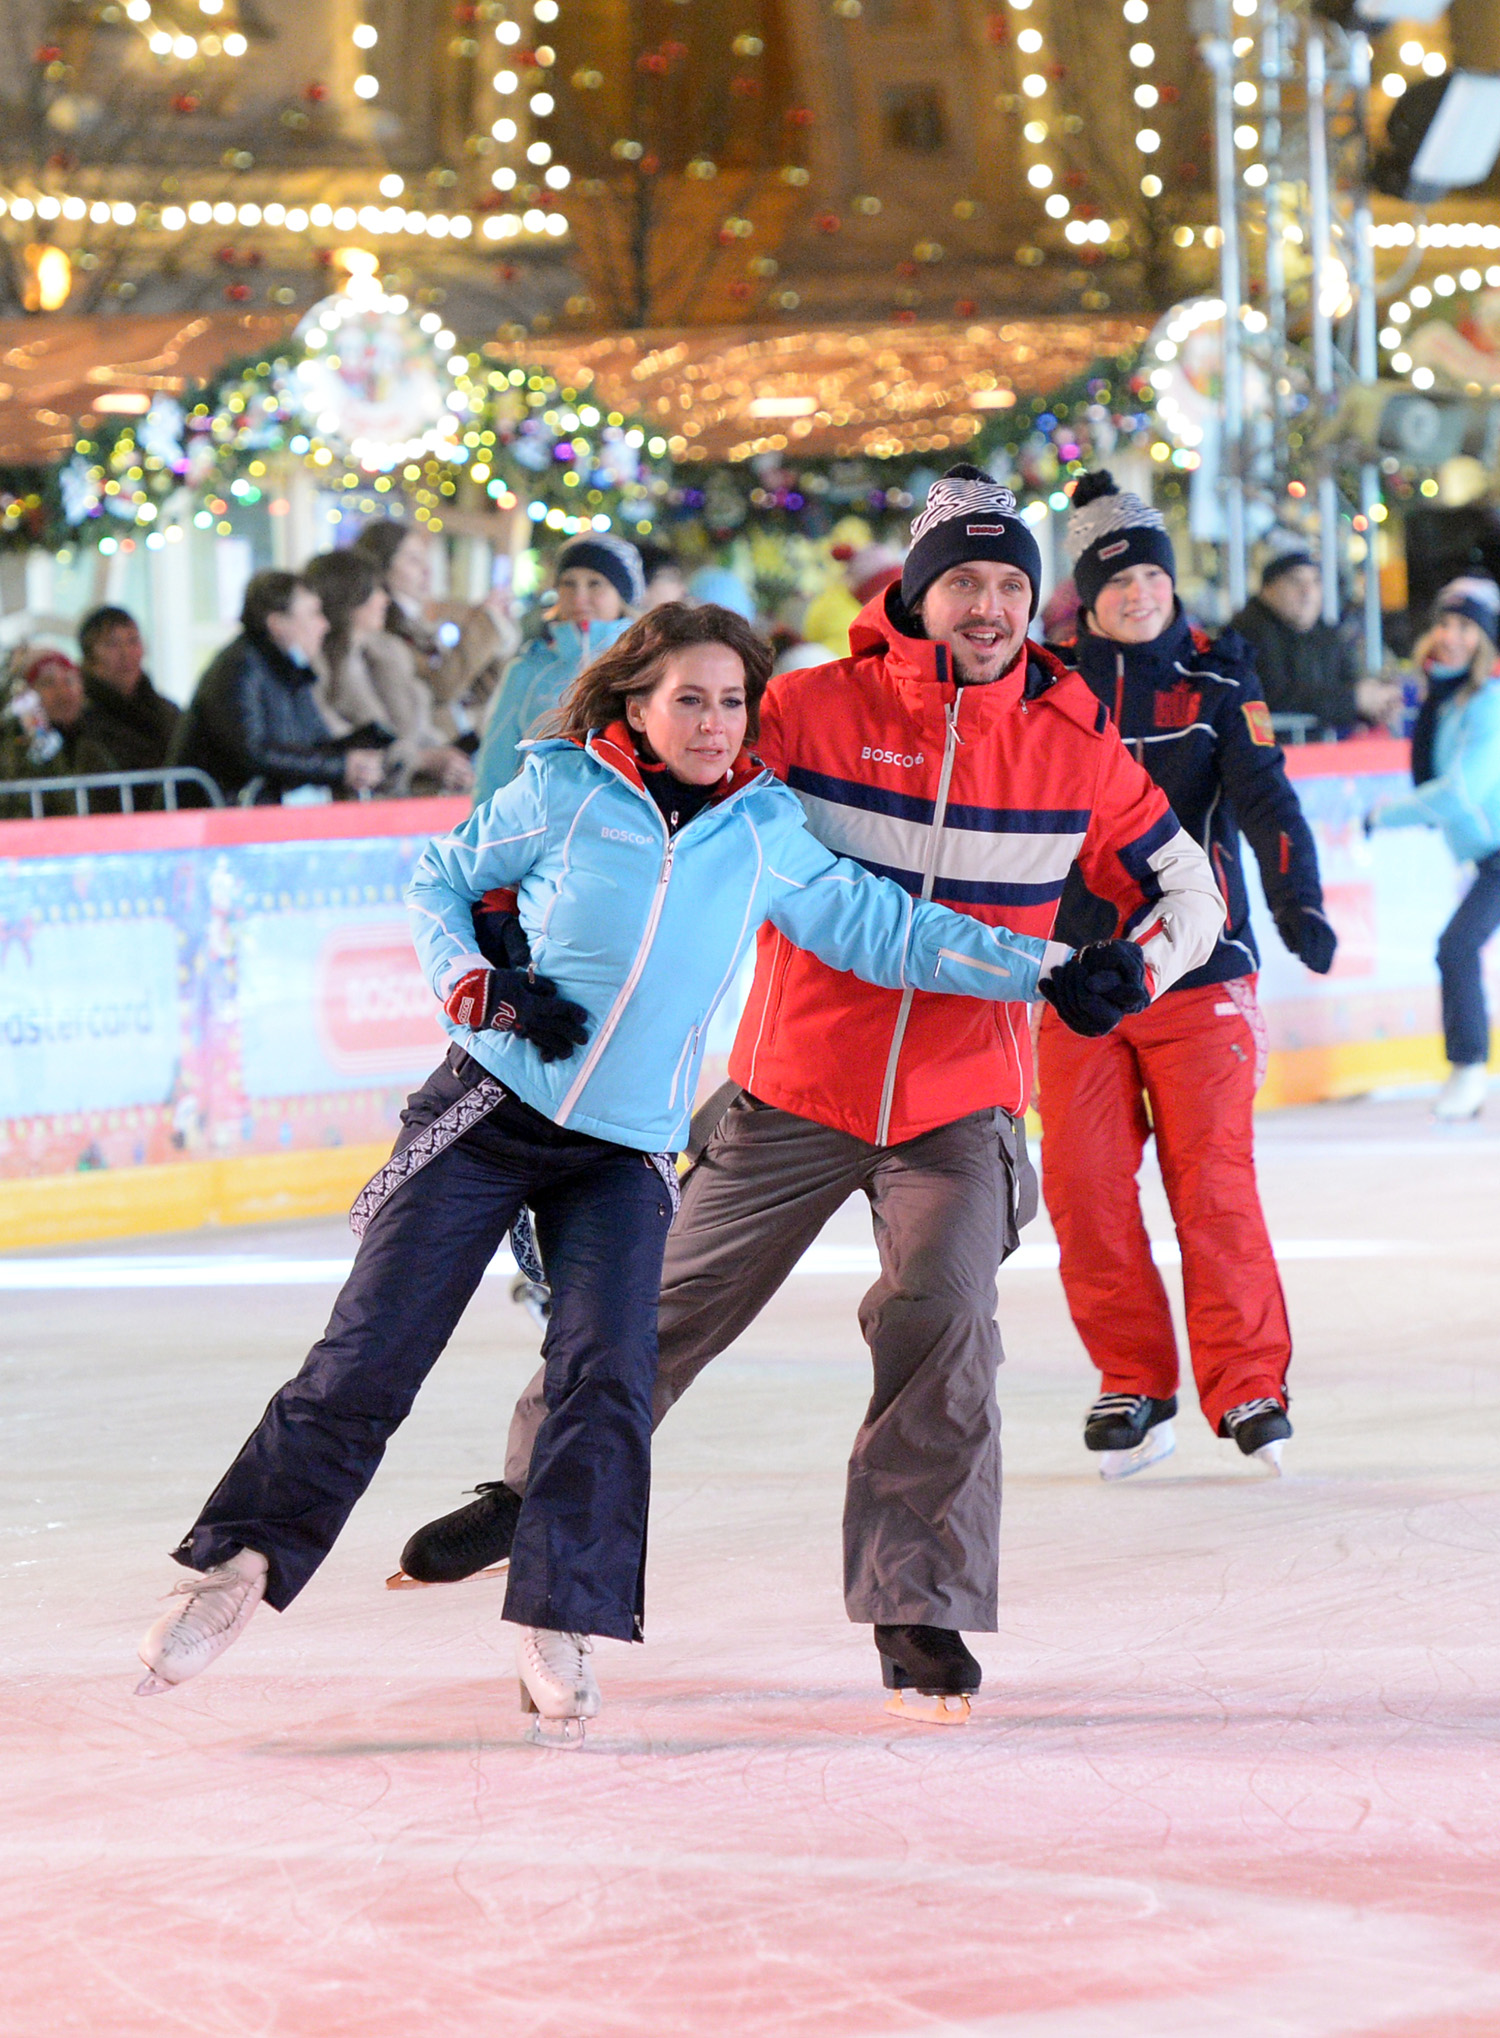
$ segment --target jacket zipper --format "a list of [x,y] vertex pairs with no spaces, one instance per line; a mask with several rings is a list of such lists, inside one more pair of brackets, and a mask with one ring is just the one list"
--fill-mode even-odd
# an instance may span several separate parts
[[[565,1096],[554,1120],[560,1126],[565,1124],[615,1031],[645,969],[664,906],[675,854],[675,841],[657,812],[657,818],[666,837],[664,853],[645,929],[630,971],[573,1084]],[[643,796],[655,812],[655,806],[647,794]]]
[[[930,902],[935,886],[935,875],[957,747],[957,720],[962,690],[957,690],[945,713],[945,744],[920,898]],[[909,987],[902,994],[882,1088],[875,1143],[882,1147],[888,1144],[899,1058],[915,992]],[[946,661],[946,647],[939,646],[938,653],[940,672]]]

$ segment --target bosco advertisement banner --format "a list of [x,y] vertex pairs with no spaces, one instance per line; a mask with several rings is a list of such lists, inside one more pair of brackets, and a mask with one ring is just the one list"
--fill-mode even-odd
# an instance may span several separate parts
[[[107,848],[129,835],[132,824],[114,820],[94,853],[0,862],[0,1179],[385,1141],[393,1135],[406,1094],[440,1059],[446,1038],[411,945],[400,893],[427,836],[408,833]],[[287,833],[307,817],[208,816],[225,833],[246,820]],[[156,816],[133,824],[137,836],[186,832],[193,816]]]

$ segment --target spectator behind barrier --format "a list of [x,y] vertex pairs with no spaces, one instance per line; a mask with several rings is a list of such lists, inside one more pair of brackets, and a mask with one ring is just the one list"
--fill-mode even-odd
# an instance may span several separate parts
[[362,792],[378,790],[386,774],[382,750],[371,745],[368,732],[356,731],[353,738],[333,736],[314,699],[314,660],[328,628],[319,598],[299,575],[273,570],[254,574],[245,591],[241,634],[217,654],[203,674],[174,738],[171,762],[208,772],[231,802],[253,783],[255,803],[273,803],[294,789],[307,786]]
[[[10,696],[0,717],[0,779],[58,778],[118,771],[122,766],[89,726],[83,680],[76,664],[57,648],[23,647],[14,660]],[[27,795],[0,796],[0,818],[24,818],[32,812]],[[72,794],[47,795],[44,810],[51,815],[77,812]],[[92,811],[118,811],[118,795],[94,793],[89,802]]]
[[567,541],[555,557],[554,603],[541,632],[508,667],[492,703],[477,761],[476,805],[485,801],[513,778],[520,764],[518,744],[534,735],[563,698],[576,674],[613,644],[629,626],[646,589],[640,558],[633,544],[614,535],[589,533]]
[[77,636],[82,657],[82,682],[86,700],[85,723],[89,732],[114,756],[121,771],[155,771],[165,766],[181,709],[156,691],[143,667],[144,645],[135,619],[123,608],[103,605],[84,617]]
[[641,540],[636,546],[641,558],[645,591],[637,607],[640,614],[669,603],[687,599],[687,581],[684,569],[668,547]]
[[395,738],[385,752],[386,776],[382,791],[388,794],[467,793],[473,786],[473,767],[463,751],[445,742],[435,723],[432,692],[418,676],[410,645],[384,628],[390,600],[373,561],[346,549],[315,558],[304,570],[304,578],[319,599],[329,629],[313,660],[318,675],[313,697],[333,734],[347,737],[363,726],[382,725]]
[[432,599],[431,537],[419,527],[386,518],[370,521],[361,530],[352,550],[375,564],[391,602],[385,629],[410,647],[418,676],[429,686],[436,704],[435,720],[442,738],[458,738],[469,751],[477,747],[477,732],[506,662],[520,646],[520,634],[509,613],[508,600],[495,592],[481,604],[435,603]]
[[1271,714],[1311,715],[1325,729],[1344,737],[1363,724],[1389,727],[1402,706],[1398,684],[1362,673],[1356,648],[1337,626],[1322,620],[1322,582],[1319,564],[1305,547],[1295,543],[1274,554],[1263,569],[1259,592],[1250,599],[1229,625],[1254,647],[1256,668]]

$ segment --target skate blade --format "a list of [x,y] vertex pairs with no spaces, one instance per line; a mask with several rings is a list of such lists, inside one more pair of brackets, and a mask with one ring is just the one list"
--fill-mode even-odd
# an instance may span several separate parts
[[963,1725],[969,1720],[971,1710],[969,1697],[963,1694],[928,1694],[915,1691],[908,1687],[895,1692],[884,1702],[885,1713],[916,1723],[952,1726]]
[[414,1578],[400,1569],[386,1579],[386,1590],[396,1590],[427,1589],[444,1585],[459,1585],[481,1579],[501,1577],[508,1573],[510,1559],[507,1558],[494,1565],[483,1568],[460,1579],[445,1581],[431,1581]]
[[1273,1476],[1279,1478],[1284,1476],[1281,1462],[1285,1439],[1274,1439],[1261,1446],[1251,1455],[1265,1466]]
[[1108,1451],[1101,1453],[1100,1475],[1103,1480],[1119,1480],[1130,1477],[1173,1454],[1175,1450],[1175,1435],[1171,1419],[1154,1426],[1138,1446],[1125,1451]]
[[160,1677],[158,1673],[150,1669],[134,1689],[134,1695],[138,1697],[147,1697],[164,1694],[177,1688],[174,1684]]

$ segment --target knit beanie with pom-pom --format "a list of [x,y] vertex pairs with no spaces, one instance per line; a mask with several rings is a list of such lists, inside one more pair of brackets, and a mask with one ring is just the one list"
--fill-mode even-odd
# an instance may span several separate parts
[[1091,611],[1102,588],[1113,575],[1137,563],[1158,566],[1175,581],[1175,554],[1162,516],[1138,495],[1118,489],[1108,469],[1081,476],[1075,487],[1066,532],[1066,544],[1082,609]]

